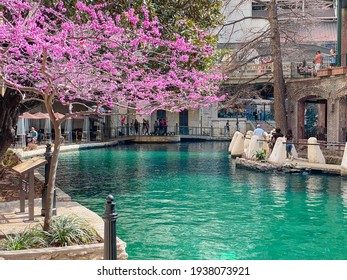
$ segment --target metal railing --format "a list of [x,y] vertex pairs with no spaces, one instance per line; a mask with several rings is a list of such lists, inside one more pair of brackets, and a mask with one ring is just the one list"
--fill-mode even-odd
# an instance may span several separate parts
[[133,136],[173,136],[177,135],[182,136],[203,136],[207,137],[208,136],[213,137],[228,136],[226,125],[222,128],[218,128],[211,126],[207,127],[195,126],[179,126],[179,125],[163,127],[159,127],[156,129],[153,127],[147,128],[140,125],[137,128],[128,126],[129,125],[120,126],[116,127],[116,137]]

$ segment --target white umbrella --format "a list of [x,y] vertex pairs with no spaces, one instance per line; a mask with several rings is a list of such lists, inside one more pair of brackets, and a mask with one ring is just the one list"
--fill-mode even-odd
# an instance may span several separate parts
[[68,143],[72,143],[72,122],[71,118],[69,118],[65,120],[65,128],[64,132],[67,137]]
[[87,117],[84,117],[83,130],[83,135],[87,136],[86,137],[86,142],[90,142],[90,134],[89,121],[89,117],[85,116]]

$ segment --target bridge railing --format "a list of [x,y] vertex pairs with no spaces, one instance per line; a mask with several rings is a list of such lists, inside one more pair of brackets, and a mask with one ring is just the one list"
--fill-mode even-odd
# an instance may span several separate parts
[[177,135],[184,136],[204,136],[217,137],[224,136],[229,137],[226,126],[222,128],[218,128],[211,126],[204,127],[198,126],[181,126],[177,125],[165,127],[160,127],[156,129],[152,126],[148,128],[142,126],[142,124],[137,127],[137,128],[124,125],[125,126],[120,126],[116,127],[116,137],[129,136],[173,136]]

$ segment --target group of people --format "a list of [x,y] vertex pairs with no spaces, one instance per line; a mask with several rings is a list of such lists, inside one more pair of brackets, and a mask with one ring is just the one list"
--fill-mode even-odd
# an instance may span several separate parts
[[155,120],[153,127],[153,133],[150,133],[150,127],[149,120],[147,120],[143,118],[142,123],[142,124],[136,119],[131,121],[130,126],[130,134],[132,135],[136,135],[140,133],[141,131],[141,135],[151,135],[149,134],[158,135],[167,135],[168,123],[166,119],[165,118],[161,118],[157,120]]
[[154,135],[167,135],[168,122],[167,121],[165,118],[160,118],[154,122]]
[[[298,65],[297,70],[299,74],[303,74],[305,77],[308,76],[316,76],[318,70],[322,69],[323,65],[323,57],[320,51],[316,51],[314,60],[313,61],[313,68],[309,67],[306,62],[306,60],[304,60]],[[332,68],[336,66],[336,54],[335,49],[331,48],[330,50],[329,59],[329,67]]]
[[263,141],[268,141],[269,153],[270,154],[274,147],[276,142],[279,137],[285,137],[286,139],[286,148],[287,158],[293,159],[292,151],[293,145],[293,134],[291,129],[288,129],[288,130],[285,136],[284,135],[281,131],[280,127],[275,129],[276,130],[271,131],[269,139],[268,138],[268,134],[261,128],[260,124],[257,124],[257,126],[253,133],[258,136],[259,142],[259,146],[262,147],[263,145]]
[[254,63],[259,66],[257,70],[262,73],[267,72],[271,72],[271,66],[269,67],[266,65],[270,65],[272,62],[272,58],[268,56],[269,57],[262,58],[264,57],[258,57],[254,59]]

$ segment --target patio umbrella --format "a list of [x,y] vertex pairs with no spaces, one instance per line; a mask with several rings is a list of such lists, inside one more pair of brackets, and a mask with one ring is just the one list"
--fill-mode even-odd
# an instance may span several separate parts
[[65,120],[65,125],[64,132],[67,137],[68,143],[72,143],[72,122],[71,118],[69,118]]
[[89,121],[89,117],[85,116],[87,117],[84,117],[83,130],[83,135],[87,136],[86,137],[86,142],[90,142],[90,134]]

